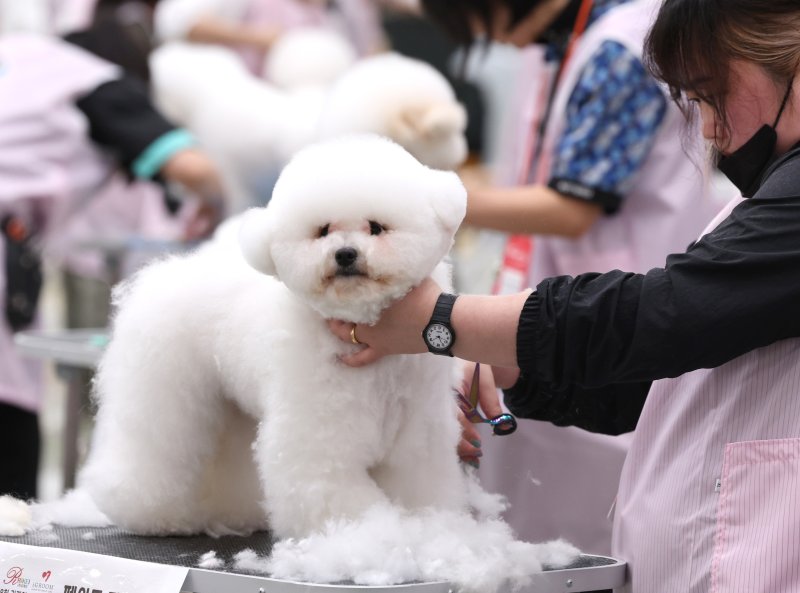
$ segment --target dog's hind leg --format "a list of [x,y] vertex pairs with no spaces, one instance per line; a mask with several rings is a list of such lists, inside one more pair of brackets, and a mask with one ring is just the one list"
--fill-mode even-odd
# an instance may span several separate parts
[[225,425],[216,454],[209,464],[203,480],[203,491],[200,498],[202,505],[209,517],[209,524],[206,530],[210,535],[243,534],[267,528],[267,517],[263,507],[263,496],[252,450],[256,435],[257,422],[242,412],[232,403],[228,402],[225,407]]
[[100,402],[90,455],[79,477],[79,484],[87,489],[100,509],[119,527],[141,534],[185,534],[205,531],[210,519],[202,508],[203,479],[209,463],[216,453],[225,420],[223,399],[213,375],[182,353],[164,354],[163,344],[153,339],[146,343],[129,339],[111,343],[98,372],[95,385]]

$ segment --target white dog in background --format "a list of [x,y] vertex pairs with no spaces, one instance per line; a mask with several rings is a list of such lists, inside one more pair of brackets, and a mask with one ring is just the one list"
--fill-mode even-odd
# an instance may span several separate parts
[[395,143],[373,136],[354,136],[320,143],[302,150],[282,172],[268,207],[249,211],[242,221],[240,253],[227,241],[215,241],[187,256],[176,256],[150,265],[117,290],[111,342],[101,362],[95,384],[99,408],[93,444],[79,481],[114,524],[140,534],[239,533],[269,527],[278,538],[305,536],[322,530],[331,520],[356,518],[374,506],[388,503],[406,509],[466,509],[465,479],[455,451],[460,432],[453,392],[458,372],[453,358],[426,355],[388,357],[366,368],[350,369],[338,357],[358,347],[341,342],[328,332],[325,319],[336,318],[362,323],[374,322],[384,308],[430,274],[447,287],[449,270],[443,263],[465,211],[465,192],[456,174],[426,168]]
[[150,58],[156,103],[175,121],[190,130],[212,156],[222,172],[233,215],[251,206],[265,204],[277,174],[296,151],[312,142],[348,133],[373,133],[395,140],[426,166],[452,170],[467,158],[466,114],[445,77],[427,63],[392,53],[376,55],[351,64],[334,42],[318,31],[310,40],[308,31],[287,32],[269,63],[281,87],[249,74],[228,48],[171,42],[157,49]]
[[357,61],[358,56],[355,48],[349,40],[339,32],[323,27],[309,27],[293,28],[280,36],[267,53],[262,77],[279,88],[287,90],[311,87],[327,87],[332,83]]

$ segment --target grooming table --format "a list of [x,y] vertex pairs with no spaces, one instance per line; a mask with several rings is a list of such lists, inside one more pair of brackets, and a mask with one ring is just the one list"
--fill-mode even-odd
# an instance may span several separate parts
[[[195,593],[453,593],[452,587],[446,582],[416,583],[385,587],[299,583],[278,580],[236,569],[232,559],[240,551],[251,548],[260,556],[266,556],[273,545],[269,533],[258,533],[248,537],[143,537],[127,534],[115,528],[69,527],[55,526],[52,532],[33,533],[22,537],[0,537],[0,542],[7,542],[19,550],[22,556],[33,546],[49,550],[55,558],[60,550],[73,550],[84,554],[87,565],[96,554],[157,564],[184,567],[189,571],[180,590]],[[95,367],[106,345],[108,337],[106,329],[19,332],[15,337],[16,346],[22,354],[52,361],[56,364],[61,377],[67,381],[68,391],[65,436],[64,475],[66,487],[72,487],[77,460],[77,432],[81,389],[72,379],[78,369]],[[564,593],[606,590],[624,585],[626,564],[613,558],[593,555],[582,555],[568,568],[548,569],[533,578],[532,584],[519,593]],[[197,567],[200,557],[212,549],[224,563],[223,568],[210,570]],[[10,567],[0,565],[0,583]],[[47,591],[40,593],[81,593],[77,591]],[[0,584],[0,591],[15,591]],[[84,538],[89,531],[94,539]]]
[[63,486],[65,490],[74,486],[78,460],[78,437],[83,388],[80,369],[90,369],[95,367],[108,341],[107,331],[103,328],[54,331],[34,330],[20,332],[14,335],[15,346],[20,353],[26,356],[48,360],[55,364],[58,376],[65,382],[67,390],[65,405],[65,423],[63,435],[63,451],[62,468]]
[[[360,586],[346,583],[330,584],[303,583],[279,580],[234,568],[233,558],[238,552],[248,549],[255,551],[261,557],[266,556],[271,549],[272,539],[269,533],[261,532],[248,537],[226,536],[215,538],[204,536],[182,537],[145,537],[126,534],[116,528],[67,527],[55,526],[52,532],[37,531],[20,537],[0,537],[0,542],[7,542],[16,554],[16,563],[27,554],[40,554],[45,551],[52,558],[57,558],[60,550],[73,550],[81,553],[81,564],[89,568],[95,554],[156,564],[184,567],[188,571],[180,590],[195,593],[453,593],[452,587],[446,582],[411,583],[393,586]],[[583,555],[569,567],[557,569],[547,569],[539,575],[534,576],[531,585],[523,590],[528,593],[566,593],[596,591],[624,585],[626,566],[624,562],[603,556]],[[222,568],[212,570],[196,568],[201,555],[213,550],[224,564]],[[0,583],[10,567],[0,563]],[[86,534],[91,533],[92,539],[87,539]]]

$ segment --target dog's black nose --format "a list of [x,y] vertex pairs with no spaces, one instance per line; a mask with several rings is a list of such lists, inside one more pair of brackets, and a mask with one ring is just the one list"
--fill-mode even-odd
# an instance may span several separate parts
[[337,263],[340,267],[347,267],[352,265],[357,260],[358,256],[358,252],[354,248],[350,247],[345,247],[338,249],[335,253],[335,259]]

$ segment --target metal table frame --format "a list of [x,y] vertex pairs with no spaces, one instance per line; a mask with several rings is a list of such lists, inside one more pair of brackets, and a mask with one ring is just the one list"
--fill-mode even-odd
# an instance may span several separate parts
[[78,463],[78,443],[82,398],[84,387],[81,380],[83,370],[95,368],[105,347],[97,343],[99,338],[106,338],[107,332],[106,328],[56,331],[33,330],[16,333],[14,339],[16,348],[23,355],[54,362],[57,374],[66,384],[65,421],[62,441],[63,445],[62,471],[63,489],[71,489],[75,484],[75,479]]

